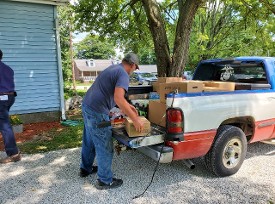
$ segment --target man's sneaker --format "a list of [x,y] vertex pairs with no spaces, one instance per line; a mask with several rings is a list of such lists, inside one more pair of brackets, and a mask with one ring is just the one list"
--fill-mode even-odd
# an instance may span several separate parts
[[92,166],[92,168],[91,173],[86,170],[82,168],[80,168],[79,176],[82,177],[86,177],[91,174],[96,173],[97,173],[98,169],[98,166]]
[[120,179],[113,178],[113,180],[110,184],[106,184],[102,182],[98,179],[96,185],[95,183],[95,187],[99,190],[102,190],[114,188],[120,187],[123,183],[123,181],[124,180]]
[[16,162],[21,160],[21,153],[20,152],[14,155],[8,156],[7,157],[0,160],[0,164],[1,163],[5,164],[4,163]]

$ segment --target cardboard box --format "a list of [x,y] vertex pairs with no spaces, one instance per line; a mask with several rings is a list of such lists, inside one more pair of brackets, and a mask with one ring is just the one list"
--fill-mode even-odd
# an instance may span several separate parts
[[156,82],[163,83],[178,82],[182,82],[183,81],[182,77],[158,77],[158,81]]
[[221,91],[234,91],[235,89],[235,83],[233,82],[229,82],[213,81],[203,81],[204,87],[204,91],[212,90]]
[[129,137],[147,136],[149,135],[151,131],[151,127],[150,123],[145,117],[141,116],[139,116],[144,123],[144,128],[142,132],[138,132],[136,131],[132,121],[130,118],[126,118],[125,121],[125,125],[126,133],[127,131]]
[[162,103],[166,103],[166,94],[171,93],[176,90],[178,90],[178,93],[187,93],[198,92],[202,92],[203,88],[203,84],[202,81],[198,81],[187,80],[180,82],[165,83],[161,83],[159,88],[160,100]]
[[153,82],[152,81],[153,91],[158,92],[159,90],[159,86],[160,82]]
[[223,91],[227,91],[229,90],[224,90],[218,87],[204,87],[203,90],[203,92],[216,92]]
[[158,80],[157,81],[152,83],[153,87],[153,91],[159,92],[159,87],[160,83],[166,83],[177,82],[181,82],[184,80],[180,77],[158,77]]
[[165,103],[161,103],[160,100],[150,100],[149,103],[149,107],[148,112],[149,116],[148,118],[150,122],[161,126],[164,127],[166,127],[166,111],[167,107]]

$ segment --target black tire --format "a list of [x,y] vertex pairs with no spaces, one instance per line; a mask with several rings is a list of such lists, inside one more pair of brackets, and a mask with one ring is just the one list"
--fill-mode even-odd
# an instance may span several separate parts
[[246,156],[247,148],[247,141],[245,135],[241,129],[237,127],[229,125],[222,125],[218,130],[213,144],[209,151],[204,157],[205,164],[208,170],[209,170],[219,177],[223,177],[232,175],[236,173],[240,168]]

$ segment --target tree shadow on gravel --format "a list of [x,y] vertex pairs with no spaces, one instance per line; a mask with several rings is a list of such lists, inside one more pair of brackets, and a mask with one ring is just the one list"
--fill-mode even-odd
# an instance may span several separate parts
[[[115,203],[148,203],[152,204],[165,203],[171,204],[184,203],[270,203],[275,201],[275,184],[270,182],[270,178],[275,178],[274,168],[271,175],[255,175],[253,169],[245,168],[233,176],[224,178],[218,178],[214,177],[204,168],[199,159],[195,160],[197,167],[193,170],[188,169],[181,161],[176,161],[169,164],[160,164],[156,172],[155,177],[151,185],[143,196],[133,200],[133,197],[143,192],[150,182],[155,169],[156,162],[142,154],[136,151],[124,151],[120,155],[114,154],[113,169],[116,178],[122,178],[124,182],[122,187],[115,189],[99,191],[93,186],[98,176],[92,175],[82,179],[78,176],[80,157],[80,148],[71,149],[56,151],[43,154],[28,155],[24,155],[23,160],[17,163],[5,165],[0,165],[1,199],[1,203],[100,203],[106,204]],[[258,162],[256,157],[250,159],[252,163]]]
[[274,156],[275,154],[275,145],[268,144],[260,142],[256,142],[256,143],[249,144],[248,146],[246,159],[248,159],[252,157],[259,156]]

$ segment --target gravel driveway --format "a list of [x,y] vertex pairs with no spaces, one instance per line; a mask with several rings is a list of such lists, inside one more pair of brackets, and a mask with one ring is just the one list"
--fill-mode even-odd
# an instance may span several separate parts
[[[99,191],[92,185],[96,180],[96,176],[92,175],[86,178],[82,178],[78,177],[80,148],[69,149],[40,154],[28,155],[23,155],[22,161],[12,164],[0,165],[0,204],[15,203],[71,203],[75,204],[82,203],[107,204],[114,203],[118,204],[131,203],[169,204],[186,203],[252,203],[275,204],[275,146],[261,143],[249,145],[247,157],[238,173],[230,177],[222,178],[217,178],[209,173],[203,165],[200,159],[193,160],[197,167],[192,170],[188,169],[181,161],[172,162],[171,164],[160,164],[152,184],[144,195],[133,200],[133,197],[143,192],[146,187],[150,182],[156,162],[140,153],[133,150],[123,152],[119,155],[115,154],[113,165],[113,169],[117,177],[123,179],[124,183],[122,187],[115,189]],[[4,152],[0,152],[0,157],[5,156]]]

